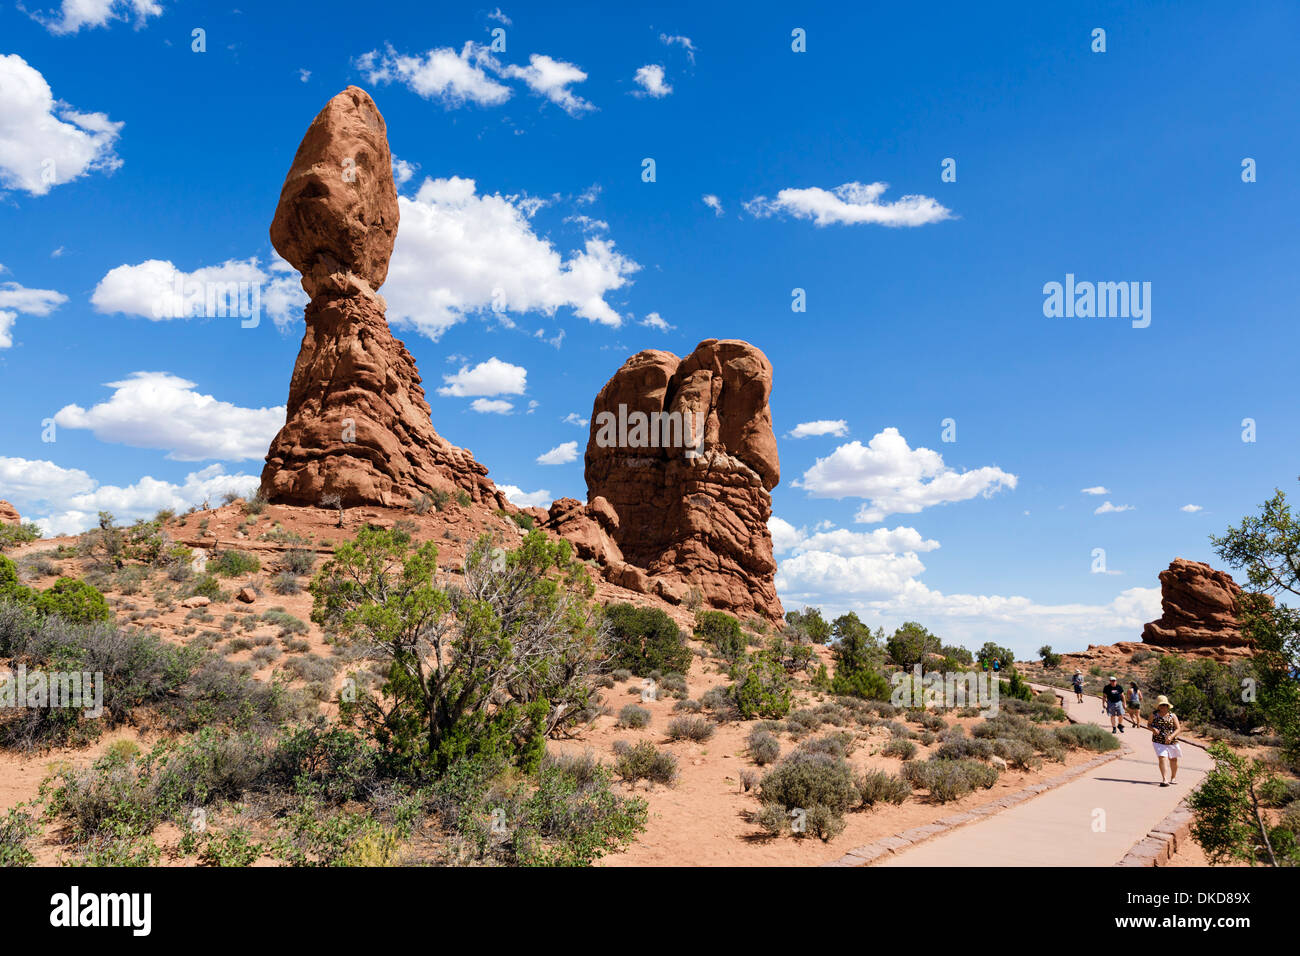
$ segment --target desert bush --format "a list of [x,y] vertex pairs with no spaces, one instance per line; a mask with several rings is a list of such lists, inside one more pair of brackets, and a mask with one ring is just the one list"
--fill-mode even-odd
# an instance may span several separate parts
[[778,763],[761,780],[759,797],[762,804],[775,806],[786,812],[801,809],[806,815],[807,830],[827,840],[843,827],[842,813],[861,799],[850,766],[841,758],[825,754],[797,750]]
[[823,753],[838,757],[845,757],[852,749],[854,738],[851,733],[843,732],[833,732],[807,739],[800,743],[798,749],[808,752]]
[[[18,807],[8,810],[0,819],[0,868],[33,866],[36,857],[30,848],[30,843],[39,832],[39,826],[33,815]],[[0,529],[7,527],[0,523]]]
[[712,738],[716,730],[716,725],[704,718],[696,716],[683,716],[672,718],[667,725],[666,734],[673,741],[688,740],[696,742],[704,742]]
[[994,754],[1006,760],[1008,764],[1018,769],[1027,770],[1035,770],[1042,766],[1042,761],[1032,746],[1024,741],[1006,738],[997,738],[992,741],[992,749]]
[[748,643],[736,618],[722,611],[702,610],[697,612],[694,633],[695,638],[710,645],[718,656],[733,664],[743,659],[747,651]]
[[758,766],[764,766],[775,762],[780,757],[780,744],[775,735],[764,729],[754,728],[747,737],[747,746],[751,757]]
[[791,707],[793,691],[789,678],[781,664],[770,656],[761,652],[753,655],[737,667],[737,681],[730,689],[730,695],[736,710],[743,719],[763,718],[778,719],[785,717]]
[[1058,740],[1069,749],[1085,749],[1101,753],[1117,749],[1121,746],[1116,737],[1099,726],[1091,724],[1075,724],[1057,728],[1055,734]]
[[880,803],[901,804],[912,794],[912,785],[904,778],[878,770],[871,770],[857,777],[855,781],[861,805],[866,808],[871,808]]
[[70,623],[90,623],[98,621],[107,621],[112,618],[112,612],[102,593],[90,584],[75,578],[61,577],[50,588],[34,595],[33,606],[39,613],[56,616]]
[[270,582],[270,589],[278,595],[289,596],[300,593],[302,588],[296,575],[288,571],[282,571],[273,576]]
[[614,769],[618,776],[632,786],[639,780],[671,786],[675,784],[678,774],[676,757],[671,753],[658,751],[650,741],[642,741],[617,756]]
[[903,768],[903,776],[914,788],[927,790],[933,802],[944,803],[959,799],[979,788],[987,789],[995,784],[998,776],[997,769],[974,760],[952,759],[908,762]]
[[918,751],[917,745],[913,741],[898,737],[892,737],[881,750],[883,755],[898,757],[905,761],[910,761],[915,757]]
[[992,742],[986,739],[954,735],[946,737],[931,757],[941,760],[961,760],[969,758],[987,760],[993,753],[993,747]]
[[663,609],[638,607],[628,603],[614,603],[605,606],[604,616],[609,626],[610,658],[606,666],[612,669],[615,676],[624,671],[644,677],[654,670],[663,670],[680,674],[689,670],[692,656],[680,628]]
[[673,707],[673,712],[678,713],[699,713],[702,709],[700,702],[693,699],[684,699],[676,702]]
[[261,569],[261,563],[256,557],[248,553],[233,549],[218,552],[207,564],[207,568],[211,573],[224,577],[234,577],[255,572]]
[[627,704],[619,711],[618,725],[626,728],[637,729],[645,727],[649,724],[651,717],[651,711],[633,704]]

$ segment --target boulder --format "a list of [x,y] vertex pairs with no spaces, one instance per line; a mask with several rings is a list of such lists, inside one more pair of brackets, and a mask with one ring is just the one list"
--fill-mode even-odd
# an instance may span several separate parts
[[1216,570],[1204,563],[1177,558],[1160,574],[1162,618],[1145,625],[1142,635],[1143,644],[1183,650],[1244,649],[1250,645],[1241,632],[1237,619],[1242,590],[1226,572]]
[[306,309],[306,328],[290,384],[286,422],[269,447],[261,484],[262,494],[271,502],[319,507],[337,497],[343,507],[366,505],[401,506],[420,493],[461,489],[492,508],[506,503],[470,452],[447,443],[434,429],[415,362],[405,346],[391,334],[385,316],[386,304],[377,291],[386,277],[399,214],[384,120],[368,93],[350,86],[327,104],[310,125],[288,173],[270,232],[273,246],[302,274],[302,286],[312,298]]
[[22,520],[20,515],[16,508],[10,503],[4,500],[0,500],[0,523],[13,524],[21,524]]

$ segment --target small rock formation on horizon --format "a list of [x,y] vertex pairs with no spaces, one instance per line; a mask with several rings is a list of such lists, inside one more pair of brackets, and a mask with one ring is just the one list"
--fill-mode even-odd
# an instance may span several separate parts
[[1226,572],[1216,570],[1204,563],[1177,558],[1160,574],[1162,615],[1160,619],[1146,624],[1142,634],[1142,643],[1178,650],[1226,651],[1230,649],[1246,650],[1250,643],[1243,637],[1237,619],[1242,590]]
[[784,613],[773,583],[776,567],[767,522],[771,515],[771,490],[779,481],[779,462],[768,402],[773,382],[773,366],[760,350],[744,341],[708,339],[683,360],[666,351],[645,350],[628,359],[595,398],[585,459],[589,503],[564,498],[552,503],[545,526],[573,541],[580,556],[600,561],[609,581],[640,593],[654,593],[673,603],[684,602],[696,588],[705,605],[779,621]]
[[341,505],[401,506],[423,491],[465,489],[475,500],[500,508],[508,504],[468,451],[449,444],[435,432],[415,362],[405,346],[392,335],[385,318],[386,304],[377,291],[386,278],[398,226],[399,209],[385,122],[369,94],[351,85],[328,102],[308,128],[286,178],[269,235],[276,250],[302,274],[302,285],[311,300],[306,309],[306,328],[290,385],[286,423],[270,445],[261,481],[261,494],[275,503],[320,506],[326,497],[338,494]]
[[0,500],[0,523],[15,524],[22,524],[22,520],[20,515],[16,508],[9,502],[4,500]]

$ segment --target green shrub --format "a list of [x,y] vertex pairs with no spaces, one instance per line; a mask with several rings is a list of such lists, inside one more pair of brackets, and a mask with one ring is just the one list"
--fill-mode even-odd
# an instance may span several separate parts
[[736,709],[743,719],[763,718],[774,719],[784,718],[790,711],[793,692],[789,678],[781,664],[765,653],[757,653],[739,665],[737,682],[731,687],[730,695]]
[[1116,736],[1094,724],[1074,724],[1056,729],[1055,734],[1058,740],[1069,749],[1085,749],[1101,753],[1117,749],[1121,746]]
[[651,717],[650,711],[633,704],[627,704],[620,711],[618,721],[619,726],[634,729],[643,728],[649,724]]
[[979,788],[987,789],[995,784],[998,776],[997,769],[974,760],[954,759],[940,759],[927,761],[914,761],[903,765],[903,776],[914,788],[927,790],[932,801],[942,803],[958,800]]
[[233,549],[218,552],[208,563],[207,568],[211,573],[224,577],[234,577],[259,571],[261,567],[260,561],[253,555]]
[[0,522],[0,552],[12,547],[38,540],[43,536],[43,532],[36,524],[29,522],[14,524]]
[[721,611],[701,610],[696,615],[694,635],[697,639],[711,645],[717,655],[730,663],[735,663],[741,660],[747,652],[748,642],[743,633],[739,621],[734,617]]
[[915,757],[918,751],[917,745],[910,740],[898,737],[892,737],[882,750],[882,755],[898,757],[905,761],[910,761]]
[[[859,792],[850,767],[842,758],[823,753],[797,750],[782,760],[761,779],[759,798],[763,804],[775,807],[786,815],[791,811],[803,811],[805,830],[795,834],[801,836],[811,833],[826,841],[843,829],[843,812],[859,801]],[[765,816],[775,822],[775,812],[766,809]]]
[[679,627],[666,612],[658,608],[638,607],[628,603],[616,603],[605,606],[604,616],[609,625],[611,657],[606,666],[613,670],[616,680],[622,670],[644,676],[653,670],[663,670],[680,674],[688,671],[692,658],[691,652]]
[[678,774],[677,758],[671,753],[658,751],[650,741],[643,741],[627,749],[616,758],[614,770],[628,784],[633,785],[640,780],[671,786],[675,784]]
[[79,579],[61,577],[48,589],[34,595],[33,605],[39,613],[56,616],[70,623],[88,623],[111,620],[112,612],[102,593],[91,585]]
[[35,856],[29,845],[31,841],[39,832],[39,826],[31,814],[19,808],[12,808],[0,818],[0,868],[32,866],[35,862]]

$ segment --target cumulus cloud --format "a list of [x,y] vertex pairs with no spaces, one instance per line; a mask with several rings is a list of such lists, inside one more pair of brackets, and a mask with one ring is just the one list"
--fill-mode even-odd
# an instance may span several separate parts
[[108,399],[87,409],[72,403],[55,413],[54,422],[58,427],[90,430],[98,440],[142,448],[167,450],[169,458],[180,461],[220,460],[258,460],[264,458],[272,440],[285,421],[286,407],[245,408],[196,391],[196,384],[166,372],[138,371],[121,381],[106,383],[114,391]]
[[472,368],[467,365],[462,367],[458,373],[442,376],[447,384],[437,389],[440,395],[458,397],[491,396],[506,394],[520,395],[525,392],[527,371],[524,367],[504,362],[494,356]]
[[590,423],[590,419],[581,417],[576,413],[569,412],[564,418],[563,422],[580,427],[587,427]]
[[489,76],[501,69],[486,46],[467,41],[459,53],[449,47],[433,49],[422,55],[398,54],[390,44],[383,52],[374,50],[362,55],[355,63],[371,85],[399,83],[423,98],[438,102],[446,108],[455,108],[471,103],[482,106],[494,106],[505,102],[512,94],[510,88]]
[[542,465],[562,465],[576,460],[578,456],[577,441],[568,441],[557,446],[537,457],[536,462]]
[[413,326],[434,340],[469,314],[489,310],[498,316],[536,311],[551,315],[564,306],[585,319],[616,327],[621,324],[621,316],[604,298],[624,286],[641,266],[617,252],[613,240],[588,236],[584,249],[564,257],[550,241],[535,234],[525,207],[525,196],[478,195],[475,180],[453,177],[449,179],[426,179],[414,197],[399,197],[401,223],[384,292],[390,320]]
[[50,461],[0,457],[0,497],[12,502],[26,518],[33,520],[49,535],[74,534],[94,526],[99,511],[110,511],[121,523],[149,517],[162,509],[184,510],[192,505],[217,499],[228,491],[247,498],[259,487],[259,475],[227,474],[219,463],[189,474],[180,484],[145,476],[128,486],[102,485],[82,469],[65,468]]
[[665,332],[672,330],[676,327],[667,323],[658,312],[651,312],[641,321],[641,325],[649,327]]
[[1109,494],[1109,490],[1103,486],[1098,485],[1080,490],[1084,494],[1097,496]]
[[16,54],[0,55],[0,188],[20,190],[36,196],[46,195],[54,186],[70,182],[91,172],[116,170],[123,163],[113,150],[124,124],[111,121],[105,113],[80,111],[54,98],[51,88],[41,73]]
[[403,160],[393,155],[392,160],[393,174],[396,185],[400,186],[404,185],[412,179],[420,165]]
[[117,313],[142,317],[155,321],[201,317],[231,317],[250,322],[266,313],[281,330],[301,318],[308,299],[292,266],[277,255],[270,262],[270,273],[262,267],[258,258],[234,260],[185,272],[168,260],[151,259],[134,265],[126,264],[113,268],[100,280],[91,296],[91,303],[98,312],[109,314]]
[[960,472],[945,465],[940,454],[925,448],[912,449],[897,429],[890,427],[880,432],[865,446],[857,440],[840,446],[829,456],[818,459],[797,484],[814,497],[836,498],[857,497],[868,499],[854,517],[859,523],[875,523],[892,514],[912,514],[934,505],[966,500],[981,495],[987,497],[1004,488],[1015,489],[1018,477],[992,466]]
[[162,4],[153,0],[62,0],[61,8],[56,12],[32,12],[28,14],[53,34],[64,35],[77,32],[84,28],[98,28],[107,26],[112,21],[134,19],[137,30],[144,26],[149,17],[162,15]]
[[713,210],[716,216],[721,217],[724,213],[723,206],[718,196],[711,194],[706,194],[701,197],[704,204]]
[[1203,510],[1203,506],[1192,504],[1189,504],[1182,506],[1180,510],[1187,513],[1194,513]]
[[663,65],[653,64],[648,64],[638,68],[634,76],[634,80],[642,89],[638,91],[634,91],[634,95],[661,98],[671,94],[673,90],[672,86],[665,82],[665,71]]
[[544,489],[531,492],[525,492],[517,486],[511,485],[499,485],[498,488],[510,502],[518,507],[548,507],[552,500],[550,492]]
[[595,109],[592,104],[573,93],[568,87],[587,80],[587,74],[574,64],[558,60],[543,54],[531,54],[528,67],[512,65],[506,67],[500,72],[503,77],[520,79],[536,94],[543,96],[560,107],[571,116],[577,116]]
[[847,422],[843,420],[818,420],[798,424],[789,433],[788,437],[797,439],[807,437],[831,435],[837,437],[844,437],[848,432]]
[[1132,505],[1115,505],[1108,500],[1094,510],[1094,514],[1101,515],[1099,514],[1118,513],[1134,510]]
[[473,411],[486,414],[509,414],[514,408],[513,403],[507,400],[479,398],[473,400],[470,406]]
[[[13,281],[0,282],[0,349],[13,347],[12,330],[19,314],[42,317],[50,315],[54,310],[67,301],[67,297],[57,291],[27,288]],[[0,264],[0,272],[6,271]]]
[[495,20],[506,26],[511,26],[513,22],[511,18],[503,12],[501,8],[497,7],[487,15],[489,19]]
[[781,189],[774,200],[761,195],[745,203],[744,207],[751,215],[760,218],[783,214],[802,219],[812,219],[817,226],[833,225],[874,224],[894,227],[919,226],[951,218],[951,212],[932,198],[920,195],[906,195],[892,202],[881,202],[880,198],[888,187],[887,183],[877,182],[868,184],[849,182],[828,191],[818,187]]

